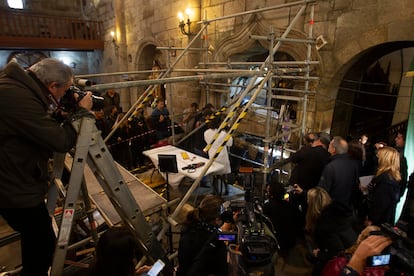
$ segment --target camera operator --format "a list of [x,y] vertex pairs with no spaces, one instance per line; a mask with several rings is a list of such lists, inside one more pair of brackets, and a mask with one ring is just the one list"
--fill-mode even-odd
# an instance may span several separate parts
[[220,219],[221,212],[220,211],[221,206],[224,201],[221,197],[212,195],[207,195],[200,203],[197,209],[190,208],[182,210],[184,214],[180,214],[183,218],[183,225],[179,242],[178,257],[178,265],[177,276],[223,276],[228,275],[227,258],[227,249],[224,241],[218,239],[219,227],[222,223]]
[[[45,195],[48,190],[48,162],[54,152],[65,153],[76,144],[77,134],[70,122],[71,117],[62,122],[57,120],[53,115],[59,107],[59,100],[73,83],[73,72],[71,68],[60,61],[52,58],[46,58],[25,70],[14,62],[10,62],[0,73],[0,213],[13,229],[20,232],[23,269],[21,275],[35,275],[39,276],[48,275],[48,270],[51,264],[55,247],[55,237],[48,212],[45,203]],[[79,107],[77,111],[68,115],[79,117],[90,114],[92,103],[91,92],[87,92],[78,103]]]

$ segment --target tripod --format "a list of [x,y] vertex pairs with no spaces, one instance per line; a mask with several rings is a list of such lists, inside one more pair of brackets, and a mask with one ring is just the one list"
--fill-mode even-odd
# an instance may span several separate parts
[[[62,219],[59,229],[58,237],[51,272],[51,276],[58,276],[62,275],[66,254],[68,249],[69,239],[75,214],[75,208],[81,189],[84,199],[88,197],[88,192],[85,184],[84,169],[87,163],[92,170],[94,175],[122,220],[136,238],[145,256],[152,262],[157,259],[162,259],[166,266],[164,270],[164,275],[170,275],[172,269],[169,261],[161,245],[152,231],[151,227],[147,222],[141,210],[130,191],[125,182],[101,136],[101,132],[97,130],[94,118],[85,116],[74,121],[73,125],[78,134],[78,138],[73,158],[73,162],[64,204]],[[63,168],[62,162],[64,158],[59,158],[57,166],[59,169],[54,170],[54,176],[59,177]],[[56,202],[53,197],[57,195],[56,188],[52,194],[52,198],[49,198],[48,206],[50,211]],[[88,206],[88,200],[85,200],[85,206]]]
[[[169,182],[168,173],[178,173],[176,155],[162,154],[158,154],[158,163],[160,172],[165,172],[166,176],[166,197],[167,201],[170,201],[170,197]],[[168,236],[170,252],[174,251],[173,250],[172,234],[171,225],[170,225],[168,229],[167,236]],[[170,213],[170,209],[168,206],[168,213]]]

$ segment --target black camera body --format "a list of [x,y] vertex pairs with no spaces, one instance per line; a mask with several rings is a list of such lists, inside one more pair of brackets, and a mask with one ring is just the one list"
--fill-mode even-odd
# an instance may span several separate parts
[[241,255],[236,261],[239,271],[261,271],[265,273],[261,275],[271,275],[272,268],[274,265],[273,261],[278,248],[277,240],[266,225],[260,213],[260,208],[255,208],[255,203],[243,200],[230,201],[230,204],[222,214],[223,219],[229,218],[233,212],[238,212],[238,218],[234,221],[237,231],[237,235],[232,235],[235,239],[234,243],[238,244]]
[[[60,100],[60,105],[62,109],[62,111],[69,113],[74,113],[78,108],[78,102],[88,93],[76,86],[71,86],[65,93],[65,94]],[[92,96],[92,110],[94,111],[98,111],[104,108],[104,98],[99,96],[93,95]],[[74,95],[74,94],[75,94],[79,95],[78,96],[77,100]]]
[[389,275],[413,275],[414,267],[414,241],[408,237],[407,233],[404,229],[404,222],[400,221],[396,226],[386,223],[382,224],[380,233],[372,233],[378,235],[383,235],[391,238],[392,244],[383,252],[379,255],[373,256],[367,259],[367,266],[373,267],[374,266],[390,266]]

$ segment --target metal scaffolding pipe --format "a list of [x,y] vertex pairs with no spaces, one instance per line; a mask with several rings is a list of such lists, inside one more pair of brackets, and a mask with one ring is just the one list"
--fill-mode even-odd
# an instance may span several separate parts
[[[270,133],[271,117],[272,113],[271,109],[272,100],[271,102],[272,90],[272,83],[273,79],[271,77],[267,83],[267,105],[266,120],[265,139],[263,139],[264,144],[263,157],[263,166],[265,170],[268,168],[269,157],[269,153],[270,139],[269,141]],[[273,27],[271,27],[270,36],[270,40],[268,36],[267,39],[270,43],[269,44],[269,57],[268,66],[270,66],[269,70],[273,71],[273,66],[272,64],[274,60],[274,56],[273,47],[275,39],[275,33]],[[267,173],[263,173],[263,183],[266,183]],[[263,192],[263,186],[261,192]]]
[[[303,65],[312,64],[317,65],[321,62],[317,61],[275,61],[271,63],[274,65],[280,65],[278,66],[284,65],[288,66],[291,65]],[[231,65],[260,65],[264,62],[231,62]],[[198,64],[207,65],[223,65],[227,66],[230,64],[226,62],[209,62],[207,63],[200,63]]]
[[[302,128],[300,138],[302,139],[303,135],[305,135],[304,130],[306,129],[307,115],[308,94],[309,86],[309,81],[308,79],[305,83],[305,88],[303,104]],[[314,17],[314,5],[311,5],[311,9],[309,25],[309,33],[307,37],[312,38],[313,33]],[[311,53],[312,47],[311,49],[311,44],[308,44],[307,49],[307,61],[311,60]],[[308,64],[306,68],[307,70],[305,76],[307,78],[309,78],[310,74],[310,65]]]
[[305,5],[309,3],[313,3],[317,1],[315,0],[302,0],[304,1],[299,1],[268,7],[253,10],[237,13],[230,15],[219,17],[213,19],[205,20],[197,22],[197,24],[204,24],[213,22],[227,19],[239,16],[251,14],[256,13],[264,12],[276,9],[282,8],[291,7],[299,5]]
[[[184,196],[181,201],[176,208],[173,213],[169,218],[170,223],[174,223],[176,217],[181,211],[184,205],[189,199],[191,195],[198,186],[200,182],[202,177],[207,171],[213,162],[214,162],[215,158],[210,158],[208,163],[204,167],[200,175],[196,180]],[[234,115],[235,109],[239,107],[243,98],[252,90],[255,85],[258,76],[254,76],[250,81],[248,86],[245,91],[242,92],[239,99],[234,106],[233,105],[223,122],[217,130],[217,136],[227,125],[226,121],[230,119]],[[264,83],[268,81],[272,76],[271,72],[265,76],[256,90],[251,97],[248,103],[244,107],[241,113],[246,113],[248,108],[249,108],[263,87]],[[291,30],[305,10],[306,6],[302,6],[293,19],[281,37],[287,37],[287,36]],[[259,70],[263,70],[271,59],[269,55],[261,66]],[[230,130],[228,135],[231,135],[231,132],[235,130],[234,126],[240,122],[237,119]],[[280,41],[272,49],[274,53],[278,50],[281,44]],[[211,143],[203,150],[208,150],[212,143]],[[299,3],[307,3],[310,1],[302,1]],[[213,140],[217,139],[215,137]],[[241,120],[241,117],[238,118]]]
[[313,77],[309,76],[309,74],[304,75],[306,76],[288,76],[282,75],[278,76],[278,78],[285,79],[292,79],[305,80],[307,81],[312,80],[316,81],[319,80],[319,77]]
[[[187,48],[181,47],[156,47],[157,50],[184,50]],[[189,48],[186,50],[191,51],[203,51],[208,49],[206,48]]]
[[272,95],[271,98],[274,99],[288,100],[293,101],[301,101],[303,100],[302,97],[287,96],[283,95]]
[[[107,142],[110,137],[115,133],[118,128],[124,121],[128,119],[129,121],[130,116],[134,116],[134,112],[135,113],[137,108],[147,99],[148,99],[151,94],[152,96],[153,90],[154,92],[155,87],[152,82],[150,86],[145,90],[130,108],[122,119],[116,124],[115,124],[110,132],[106,137],[103,142]],[[157,80],[159,80],[169,75],[169,74],[172,70],[177,63],[178,65],[178,63],[184,55],[186,51],[185,49],[176,59],[173,63],[166,71],[161,73],[158,77]],[[187,46],[186,49],[191,48],[191,47],[200,36],[203,31],[207,28],[207,24],[206,23],[194,37]],[[127,85],[123,87],[133,87],[131,86],[127,86]],[[112,86],[108,88],[116,88]],[[106,88],[102,88],[100,89],[104,89]]]
[[[252,71],[256,71],[255,70],[243,69],[234,69],[220,68],[214,69],[174,69],[173,72],[192,72],[209,73],[213,72],[233,73],[238,72],[243,73]],[[263,71],[263,73],[266,73],[266,71]]]
[[[166,72],[166,69],[162,69],[158,70],[151,70],[131,71],[104,73],[89,74],[75,75],[75,79],[85,79],[95,77],[117,76],[128,75],[159,73]],[[315,65],[319,64],[319,61],[275,61],[271,64],[280,66],[285,65],[285,66],[294,65],[305,65],[310,64]],[[224,69],[215,69],[172,69],[172,72],[187,72],[207,70],[215,70],[220,71]],[[263,62],[232,62],[232,65],[261,65]],[[207,63],[198,63],[204,65],[228,65],[228,62],[209,62]],[[236,68],[232,70],[237,70]]]
[[242,72],[224,73],[204,75],[189,76],[173,77],[160,79],[146,80],[129,81],[112,83],[101,84],[95,85],[88,87],[88,90],[94,91],[107,89],[112,88],[126,88],[131,87],[153,85],[171,83],[178,82],[197,81],[201,81],[209,79],[220,79],[232,77],[245,76],[253,76],[262,75],[267,73],[267,71],[246,71]]
[[276,40],[284,42],[295,42],[311,44],[316,44],[316,41],[313,39],[303,39],[287,38],[276,38]]
[[[304,90],[294,89],[278,88],[274,88],[271,90],[276,91],[291,92],[303,93],[305,92]],[[308,90],[307,93],[311,94],[315,94],[317,92],[313,90]]]
[[100,77],[111,76],[124,75],[143,74],[147,74],[151,73],[160,72],[161,73],[167,71],[164,69],[160,70],[152,70],[134,71],[119,72],[107,73],[88,74],[80,75],[75,75],[75,78],[78,79],[85,79],[93,77]]

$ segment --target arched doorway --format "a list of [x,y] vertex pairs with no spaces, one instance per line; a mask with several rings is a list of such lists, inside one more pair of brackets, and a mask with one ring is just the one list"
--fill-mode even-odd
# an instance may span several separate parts
[[410,41],[408,42],[398,42],[381,44],[371,48],[361,53],[356,58],[357,60],[344,76],[340,84],[336,98],[331,130],[331,134],[351,138],[358,138],[361,134],[366,133],[374,140],[381,140],[390,142],[389,127],[407,120],[409,107],[403,103],[408,101],[407,95],[411,95],[409,86],[404,83],[409,80],[403,77],[404,74],[408,69],[411,59],[414,54],[414,42]]
[[[156,64],[161,69],[161,61],[162,55],[160,51],[156,49],[157,47],[154,42],[147,42],[149,43],[144,43],[138,52],[136,61],[135,66],[136,70],[141,71],[145,71],[155,69]],[[137,100],[147,87],[139,86],[131,89],[131,101],[133,102]],[[146,79],[150,79],[154,78],[154,74],[150,73],[146,74],[140,74],[135,77],[141,80]],[[164,94],[165,97],[165,91]]]

